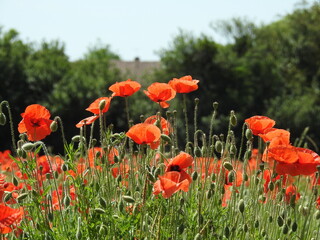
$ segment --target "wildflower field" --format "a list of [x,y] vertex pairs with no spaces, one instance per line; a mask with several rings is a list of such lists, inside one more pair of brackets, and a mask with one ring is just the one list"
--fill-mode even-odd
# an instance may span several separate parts
[[[167,83],[152,83],[144,92],[154,107],[154,116],[140,116],[140,123],[132,122],[130,115],[130,100],[141,87],[138,82],[130,80],[116,83],[109,87],[110,96],[97,98],[86,110],[92,115],[71,126],[63,126],[63,118],[51,116],[50,111],[40,104],[29,105],[21,115],[21,121],[16,127],[12,121],[10,103],[3,101],[0,105],[0,128],[10,128],[12,133],[12,149],[0,152],[0,240],[9,239],[196,239],[320,239],[320,195],[319,190],[320,156],[305,145],[305,133],[298,139],[291,139],[289,130],[275,128],[277,122],[265,116],[253,116],[246,119],[244,123],[238,122],[235,111],[230,111],[228,132],[216,133],[215,128],[219,107],[215,101],[212,105],[212,116],[208,133],[197,127],[197,107],[200,99],[195,99],[194,113],[186,112],[187,93],[197,91],[199,82],[190,76],[172,79]],[[127,132],[115,132],[112,125],[106,126],[106,118],[112,119],[108,112],[114,98],[124,98],[128,127]],[[46,135],[59,134],[65,152],[58,155],[51,152],[45,141]],[[184,113],[185,141],[181,141],[177,134],[177,118],[179,111]],[[79,128],[79,134],[70,139],[65,139],[64,128]],[[170,109],[169,101],[177,97],[183,99],[180,109]],[[233,130],[236,125],[242,126],[242,134],[236,137]],[[94,137],[94,128],[99,129],[99,137]],[[15,139],[16,131],[20,132],[19,139]]]

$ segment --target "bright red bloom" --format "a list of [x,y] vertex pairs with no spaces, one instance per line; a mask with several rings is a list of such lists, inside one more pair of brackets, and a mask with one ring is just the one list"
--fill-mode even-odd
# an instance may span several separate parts
[[179,78],[174,78],[171,80],[170,80],[168,84],[178,93],[188,93],[194,91],[198,89],[198,85],[199,80],[193,80],[191,76],[189,75],[187,76],[185,76],[178,79]]
[[50,124],[51,124],[53,120],[50,120],[50,112],[44,107],[38,104],[32,104],[34,105],[29,105],[21,115],[23,119],[21,121],[18,126],[18,131],[21,133],[27,133],[28,139],[31,141],[38,141],[43,139],[48,135],[51,133]]
[[192,181],[190,175],[187,173],[186,173],[185,169],[191,166],[193,162],[193,157],[190,155],[184,152],[181,152],[180,154],[170,160],[168,164],[166,166],[165,172],[169,172],[174,171],[178,172],[181,174],[180,181],[182,181],[186,179],[190,182]]
[[112,96],[115,96],[126,97],[130,96],[136,92],[141,88],[141,84],[135,81],[133,81],[130,79],[127,80],[122,82],[118,82],[114,84],[109,87],[109,90],[113,92]]
[[132,126],[126,134],[131,139],[138,144],[151,144],[156,142],[160,139],[161,133],[160,129],[154,125],[152,124],[144,123],[140,123],[133,126]]
[[153,194],[157,195],[161,193],[164,198],[168,198],[178,191],[181,190],[185,192],[188,192],[190,183],[188,179],[186,179],[182,180],[182,177],[180,172],[174,171],[170,171],[172,172],[166,172],[163,176],[159,176],[159,180],[158,180],[154,183],[154,187]]
[[265,130],[264,133],[258,135],[265,141],[263,142],[270,142],[269,147],[270,148],[277,146],[284,145],[289,145],[290,143],[290,132],[286,130],[283,129],[272,128]]
[[77,128],[80,128],[85,125],[89,125],[93,123],[93,122],[99,118],[99,116],[97,115],[93,115],[95,116],[91,116],[86,118],[82,120],[78,123],[76,125]]
[[169,106],[169,104],[165,101],[168,101],[174,98],[176,94],[176,92],[169,84],[165,83],[163,83],[155,82],[148,87],[147,92],[145,89],[144,92],[152,101],[159,103],[162,108],[168,108]]
[[108,111],[110,106],[110,104],[112,97],[101,97],[97,99],[92,103],[90,105],[86,110],[93,113],[94,114],[99,115],[99,106],[101,101],[104,100],[105,100],[106,103],[104,108],[102,109],[101,113],[104,113]]
[[247,119],[244,121],[248,124],[248,128],[252,130],[252,132],[254,135],[263,134],[266,130],[271,128],[275,125],[275,121],[267,117],[263,116],[254,116],[252,117]]
[[295,186],[291,185],[286,188],[285,196],[285,200],[288,205],[290,202],[291,197],[295,195],[295,202],[299,200],[300,199],[300,195],[297,191],[297,188]]
[[18,209],[14,209],[7,206],[3,204],[0,204],[0,234],[4,234],[9,233],[21,222],[23,214],[23,212],[22,208]]
[[[170,124],[165,118],[161,117],[160,123],[162,132],[163,134],[168,135],[173,131],[172,128]],[[154,115],[149,117],[143,122],[146,123],[153,124],[158,120],[158,116],[156,115]]]

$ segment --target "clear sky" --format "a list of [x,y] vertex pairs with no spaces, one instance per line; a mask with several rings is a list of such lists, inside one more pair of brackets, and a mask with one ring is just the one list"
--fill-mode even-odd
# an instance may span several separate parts
[[90,46],[94,46],[97,42],[110,45],[112,51],[120,55],[123,60],[133,60],[137,55],[142,60],[158,60],[157,50],[168,47],[180,29],[190,32],[197,36],[203,33],[213,36],[216,41],[222,42],[225,40],[220,36],[216,35],[209,25],[220,20],[227,20],[233,17],[246,17],[258,24],[272,22],[293,11],[298,0],[186,0],[163,0],[159,1],[147,0],[20,0],[0,0],[0,24],[5,32],[12,27],[19,32],[22,39],[29,42],[37,42],[54,40],[58,39],[65,43],[66,51],[71,60],[81,58]]

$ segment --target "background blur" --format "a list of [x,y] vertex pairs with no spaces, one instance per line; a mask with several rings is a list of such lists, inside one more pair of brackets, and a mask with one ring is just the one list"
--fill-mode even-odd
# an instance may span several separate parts
[[[84,109],[98,97],[111,95],[107,88],[116,81],[122,81],[128,78],[140,81],[144,89],[154,81],[166,82],[175,77],[190,75],[200,80],[198,91],[189,94],[188,112],[192,123],[195,96],[200,98],[199,113],[199,128],[208,131],[213,101],[219,101],[219,118],[216,123],[216,134],[225,131],[230,110],[235,110],[239,121],[239,130],[244,119],[256,115],[265,115],[276,120],[278,128],[289,128],[292,134],[292,141],[301,134],[305,127],[310,126],[307,139],[309,147],[317,151],[320,140],[320,8],[318,1],[300,2],[296,4],[292,1],[268,1],[268,5],[261,1],[200,1],[163,1],[157,4],[146,1],[118,1],[111,4],[106,1],[34,1],[20,1],[0,2],[0,101],[7,100],[11,103],[15,127],[21,119],[20,115],[29,104],[38,103],[47,107],[54,116],[59,116],[63,119],[68,140],[80,131],[74,125],[91,114]],[[140,120],[138,116],[155,114],[158,109],[141,91],[130,98],[130,113],[136,123]],[[115,125],[116,130],[123,131],[127,130],[123,98],[113,98],[106,120]],[[5,127],[0,127],[0,151],[11,147],[8,123]],[[61,151],[60,133],[53,133],[45,141],[57,151]],[[179,95],[172,102],[171,110],[176,109],[182,115]],[[179,137],[184,138],[183,126]]]

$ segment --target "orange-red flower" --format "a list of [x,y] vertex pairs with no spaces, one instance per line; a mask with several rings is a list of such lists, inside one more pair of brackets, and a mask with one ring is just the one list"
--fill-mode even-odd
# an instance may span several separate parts
[[180,181],[182,181],[186,179],[190,182],[192,181],[190,176],[185,170],[186,168],[191,166],[193,162],[193,157],[190,155],[184,152],[181,152],[180,154],[170,160],[168,164],[166,166],[165,172],[175,171],[180,173],[181,174]]
[[82,120],[78,123],[76,125],[77,128],[80,128],[85,125],[89,125],[93,123],[93,122],[99,118],[99,116],[95,115],[93,116],[91,116],[86,118]]
[[169,198],[173,194],[180,190],[187,192],[189,189],[190,181],[187,179],[182,180],[182,177],[180,172],[174,171],[169,171],[171,172],[166,172],[163,176],[159,176],[159,180],[157,180],[154,184],[153,194],[157,195],[161,193],[164,198]]
[[[165,118],[161,117],[160,123],[161,127],[162,133],[168,135],[172,132],[172,128],[170,124]],[[158,120],[158,116],[156,115],[154,115],[149,117],[143,122],[146,123],[153,124]]]
[[163,83],[155,82],[148,87],[147,92],[145,89],[144,92],[152,101],[159,103],[162,108],[166,108],[170,106],[169,105],[166,101],[168,101],[174,98],[176,94],[176,92],[169,84],[165,83]]
[[264,133],[258,135],[265,141],[263,142],[270,142],[269,147],[270,148],[277,146],[284,145],[289,145],[290,143],[290,132],[286,130],[282,129],[272,128],[270,128],[266,130],[265,129]]
[[295,202],[299,200],[300,198],[300,194],[298,192],[296,187],[292,185],[288,186],[286,189],[285,196],[285,200],[287,204],[289,204],[292,197],[293,196],[295,196]]
[[131,139],[138,144],[152,144],[156,142],[160,139],[161,133],[160,129],[154,125],[153,124],[145,123],[141,123],[133,126],[132,126],[126,134]]
[[178,79],[179,78],[174,78],[171,80],[170,80],[168,84],[178,93],[188,93],[194,91],[198,89],[198,85],[199,80],[193,80],[191,76],[189,75],[187,76],[185,76]]
[[92,102],[86,110],[93,113],[98,115],[100,111],[99,110],[99,106],[101,101],[104,100],[105,100],[105,106],[101,111],[101,113],[104,113],[108,111],[110,106],[110,103],[112,98],[110,97],[101,97],[97,99],[96,99],[93,103]]
[[49,120],[51,116],[49,111],[44,107],[38,104],[32,104],[34,105],[29,105],[21,115],[23,119],[21,121],[18,126],[18,131],[21,133],[27,133],[28,139],[31,141],[38,141],[43,139],[48,135],[51,133],[50,124],[51,124],[53,120]]
[[130,79],[127,80],[122,82],[118,82],[114,84],[109,87],[109,90],[113,92],[112,96],[115,96],[126,97],[130,96],[136,92],[141,88],[141,84],[135,81],[133,81]]
[[23,214],[23,212],[22,208],[18,209],[14,209],[9,207],[4,204],[0,204],[0,234],[5,234],[9,233],[21,222]]
[[245,120],[245,121],[247,124],[249,129],[251,129],[253,134],[255,135],[262,134],[268,129],[272,128],[275,124],[275,121],[265,116],[254,116],[252,117]]

